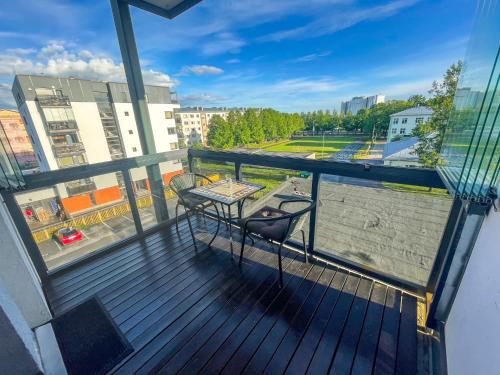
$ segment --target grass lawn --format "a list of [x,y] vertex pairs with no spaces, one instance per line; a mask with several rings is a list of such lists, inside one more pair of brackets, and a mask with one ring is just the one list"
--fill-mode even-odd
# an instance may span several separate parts
[[326,157],[333,153],[338,152],[352,142],[365,142],[369,139],[365,137],[332,137],[325,137],[323,142],[323,137],[306,137],[299,139],[288,141],[267,147],[265,147],[265,151],[276,152],[315,152],[317,158],[321,158],[322,152],[324,157]]
[[419,186],[409,185],[394,183],[383,182],[383,186],[389,189],[396,191],[421,194],[428,195],[436,196],[449,197],[446,189],[432,188],[432,189],[427,187]]

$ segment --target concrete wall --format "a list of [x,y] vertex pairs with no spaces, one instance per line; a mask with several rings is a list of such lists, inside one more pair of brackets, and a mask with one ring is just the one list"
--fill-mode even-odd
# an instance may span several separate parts
[[27,323],[32,328],[45,323],[52,318],[43,294],[40,284],[40,281],[28,256],[23,243],[13,223],[3,202],[0,202],[0,278],[11,297],[19,308]]
[[445,337],[448,371],[450,375],[463,374],[498,374],[500,370],[500,247],[500,212],[491,211],[486,218],[482,226],[452,307],[445,328]]
[[42,368],[41,358],[38,349],[37,343],[33,332],[28,325],[21,312],[14,302],[4,286],[2,281],[0,280],[0,360],[0,374],[37,374],[41,372]]

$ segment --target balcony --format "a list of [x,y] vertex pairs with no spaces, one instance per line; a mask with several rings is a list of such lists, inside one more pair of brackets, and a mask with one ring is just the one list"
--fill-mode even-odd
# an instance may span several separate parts
[[78,129],[78,127],[76,121],[72,120],[67,120],[69,121],[48,121],[47,124],[47,130],[49,134],[49,135],[63,133],[72,132]]
[[54,154],[57,157],[61,157],[74,155],[84,153],[85,149],[83,143],[74,143],[72,144],[68,144],[54,145],[52,146]]
[[[398,266],[382,270],[346,253],[337,253],[322,240],[326,230],[335,236],[340,226],[324,227],[325,222],[335,223],[341,212],[329,209],[326,202],[332,199],[328,186],[338,184],[330,177],[361,178],[367,181],[386,181],[443,187],[437,173],[429,170],[374,166],[261,154],[191,150],[179,150],[160,154],[144,156],[73,168],[26,177],[26,190],[4,195],[42,279],[53,313],[59,316],[93,296],[98,296],[105,309],[133,347],[133,352],[114,366],[110,373],[193,373],[202,372],[231,374],[245,372],[338,373],[415,373],[430,366],[422,353],[431,350],[429,338],[416,329],[425,330],[425,294],[429,287],[416,273],[397,273]],[[227,230],[222,230],[211,248],[206,245],[215,229],[214,215],[208,211],[208,218],[196,217],[193,222],[197,248],[193,244],[185,218],[182,214],[177,234],[173,220],[176,198],[162,181],[149,181],[152,191],[157,183],[166,196],[164,202],[148,190],[135,190],[131,179],[138,169],[179,161],[183,161],[184,168],[214,176],[231,175],[238,179],[256,178],[259,168],[274,168],[274,173],[263,169],[265,184],[270,186],[275,176],[308,171],[311,177],[303,179],[288,176],[257,199],[245,205],[244,209],[248,214],[262,203],[308,194],[318,202],[318,209],[302,224],[308,235],[309,263],[305,263],[302,249],[294,239],[287,243],[283,258],[284,286],[279,288],[275,246],[259,240],[246,250],[242,269],[237,266],[238,255],[231,257]],[[17,198],[32,191],[77,179],[102,177],[122,172],[125,200],[109,207],[89,210],[65,222],[32,231],[16,207]],[[62,252],[52,249],[51,229],[63,226],[81,226],[86,238],[79,244]],[[391,243],[386,238],[376,244],[371,238],[374,257],[385,242],[390,249]],[[352,195],[373,188],[352,186],[349,190]],[[157,204],[167,206],[167,216],[158,216]],[[422,268],[421,259],[414,259],[414,269]],[[424,208],[413,195],[415,205],[421,213]],[[357,230],[361,233],[369,227],[361,223]],[[234,239],[237,250],[241,239],[237,233]],[[416,236],[406,242],[413,247]],[[298,188],[288,192],[288,185]]]
[[82,183],[81,182],[75,183],[67,183],[66,186],[67,191],[69,196],[77,195],[94,191],[96,190],[96,186],[95,182],[91,181]]
[[71,101],[70,103],[69,97],[65,96],[49,95],[37,95],[36,99],[41,107],[70,107],[71,105]]

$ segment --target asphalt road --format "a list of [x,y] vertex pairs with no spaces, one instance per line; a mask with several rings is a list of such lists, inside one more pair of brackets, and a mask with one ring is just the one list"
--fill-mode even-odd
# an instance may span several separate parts
[[[68,245],[62,246],[58,242],[51,239],[43,242],[38,245],[43,258],[45,261],[49,270],[56,268],[74,260],[103,248],[136,234],[135,225],[130,212],[128,214],[105,221],[82,230],[84,236],[84,240]],[[140,209],[141,222],[144,229],[154,226],[157,222],[154,213],[153,207]],[[170,217],[175,217],[175,200],[168,200],[167,204]]]

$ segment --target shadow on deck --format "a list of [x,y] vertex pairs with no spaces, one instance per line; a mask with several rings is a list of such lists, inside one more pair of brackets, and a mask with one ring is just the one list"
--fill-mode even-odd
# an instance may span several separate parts
[[[303,255],[290,251],[284,251],[284,287],[279,289],[276,254],[269,244],[259,241],[253,247],[247,246],[244,256],[245,260],[241,269],[237,265],[238,257],[231,259],[227,234],[223,228],[211,250],[202,244],[208,241],[207,231],[213,233],[213,222],[204,225],[202,220],[195,220],[200,249],[195,251],[185,220],[180,226],[180,235],[171,227],[52,278],[46,291],[56,316],[94,295],[98,296],[111,316],[133,346],[135,351],[113,369],[112,373],[222,373],[229,374],[246,373],[343,374],[399,373],[410,374],[417,372],[417,325],[416,298],[399,290],[318,261],[305,264]],[[235,254],[239,254],[239,243],[235,241]]]

